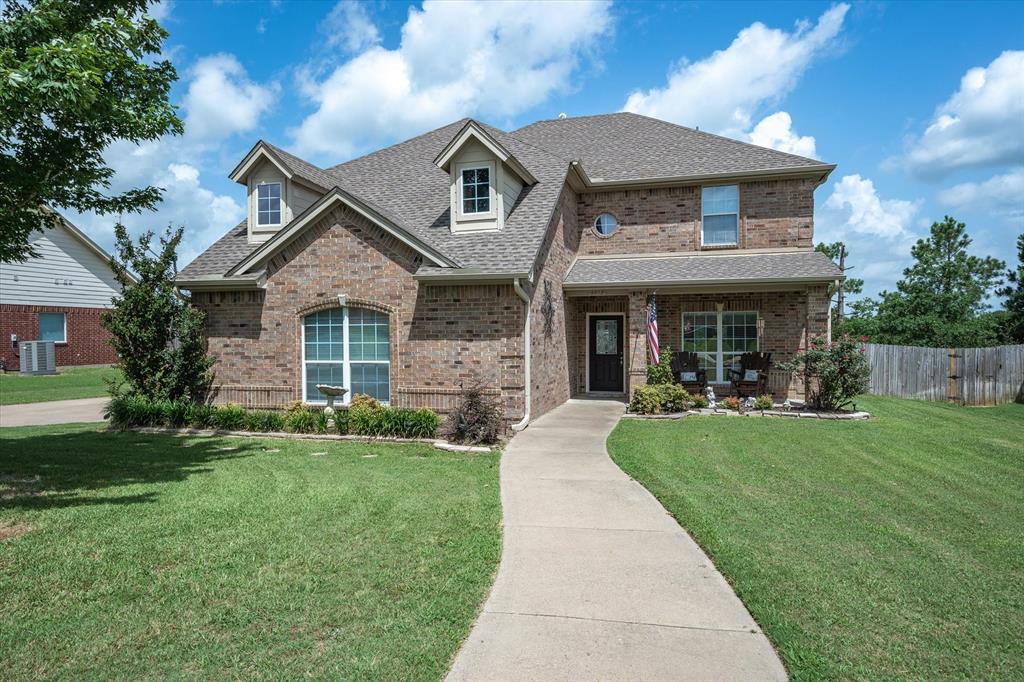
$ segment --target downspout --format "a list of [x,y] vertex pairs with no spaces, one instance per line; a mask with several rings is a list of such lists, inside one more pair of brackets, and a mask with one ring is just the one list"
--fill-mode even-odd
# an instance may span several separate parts
[[525,349],[524,356],[525,391],[525,411],[522,420],[511,427],[513,431],[518,432],[523,430],[529,425],[531,408],[531,299],[522,288],[520,284],[520,278],[513,278],[513,287],[516,293],[524,302],[525,309],[524,342]]

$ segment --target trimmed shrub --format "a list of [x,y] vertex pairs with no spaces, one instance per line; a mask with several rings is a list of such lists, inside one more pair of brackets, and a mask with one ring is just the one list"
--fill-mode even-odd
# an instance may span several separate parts
[[661,412],[661,395],[656,385],[641,385],[635,389],[629,404],[629,410],[634,413],[639,414],[656,414]]
[[505,431],[506,425],[501,409],[496,401],[484,393],[479,383],[463,389],[460,406],[450,413],[445,421],[444,432],[448,439],[458,443],[491,444],[498,442]]
[[681,412],[687,410],[692,403],[692,397],[682,386],[672,383],[661,384],[656,387],[659,395],[662,411],[669,413]]
[[242,406],[235,404],[229,404],[215,408],[211,417],[211,426],[216,429],[232,431],[237,431],[244,430],[248,423],[248,414]]
[[708,407],[709,403],[708,399],[702,395],[696,395],[692,397],[692,407],[700,409]]
[[774,406],[774,398],[770,395],[760,395],[755,400],[755,409],[764,410],[771,410]]
[[284,416],[277,412],[266,410],[257,410],[247,413],[246,418],[245,430],[256,432],[278,432],[284,430]]

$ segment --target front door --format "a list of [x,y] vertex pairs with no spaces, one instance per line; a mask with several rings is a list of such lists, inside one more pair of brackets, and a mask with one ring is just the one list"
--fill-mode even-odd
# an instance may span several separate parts
[[624,365],[623,342],[623,317],[618,315],[595,315],[589,317],[589,347],[588,351],[589,373],[589,391],[623,392],[623,373]]

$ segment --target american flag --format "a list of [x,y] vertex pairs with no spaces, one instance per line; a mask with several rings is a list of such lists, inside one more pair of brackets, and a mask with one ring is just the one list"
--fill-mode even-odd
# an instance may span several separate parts
[[652,294],[647,307],[647,318],[648,322],[647,333],[647,337],[651,364],[658,364],[660,360],[660,353],[655,296]]

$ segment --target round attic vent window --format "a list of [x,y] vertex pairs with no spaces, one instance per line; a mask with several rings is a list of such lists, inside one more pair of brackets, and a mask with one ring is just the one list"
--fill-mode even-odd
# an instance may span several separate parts
[[619,224],[615,216],[609,213],[602,213],[595,219],[594,228],[597,233],[602,236],[611,236],[617,229]]

